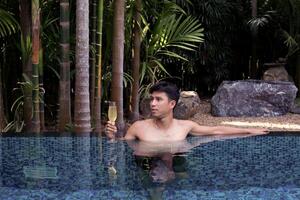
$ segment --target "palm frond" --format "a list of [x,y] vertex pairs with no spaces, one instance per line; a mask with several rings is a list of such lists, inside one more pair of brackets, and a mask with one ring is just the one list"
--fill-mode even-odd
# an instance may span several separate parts
[[18,31],[19,29],[19,25],[17,21],[16,21],[11,13],[0,8],[0,38],[10,35]]
[[[154,54],[158,53],[166,55],[173,56],[173,58],[175,54],[170,52],[165,52],[171,50],[165,50],[171,47],[175,47],[179,49],[193,51],[198,47],[195,44],[203,42],[203,30],[199,21],[191,16],[187,17],[182,21],[183,16],[182,15],[176,19],[175,15],[171,15],[165,21],[161,21],[162,24],[159,25],[159,31],[154,33],[151,39],[149,51]],[[175,56],[181,59],[182,57],[177,55]]]

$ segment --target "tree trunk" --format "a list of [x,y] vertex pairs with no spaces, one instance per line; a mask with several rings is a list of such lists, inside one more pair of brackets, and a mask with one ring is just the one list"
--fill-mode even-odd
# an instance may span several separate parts
[[[20,18],[21,34],[21,38],[22,36],[24,42],[26,42],[30,37],[31,39],[31,1],[29,0],[20,0]],[[30,132],[31,130],[32,110],[32,90],[27,88],[24,92],[24,100],[23,113],[23,117],[25,125],[24,130],[26,132]],[[28,78],[30,81],[32,78],[32,65],[31,60],[28,56],[23,56],[22,59],[22,68],[23,72]],[[28,54],[23,54],[26,55]]]
[[97,76],[97,81],[95,101],[94,111],[95,111],[96,127],[95,131],[100,134],[101,132],[101,97],[102,83],[101,85],[102,77],[102,40],[103,20],[103,0],[99,0],[98,3],[98,32],[98,57]]
[[91,73],[90,82],[91,82],[90,89],[90,100],[91,110],[92,124],[94,125],[96,121],[95,112],[96,114],[95,107],[95,100],[96,80],[96,53],[97,49],[96,45],[97,27],[97,0],[90,0],[91,8],[91,27],[90,34],[91,32],[90,44],[92,49],[90,52],[90,68]]
[[40,108],[39,101],[39,69],[38,71],[39,65],[39,59],[40,39],[40,13],[39,0],[32,0],[32,66],[33,72],[32,76],[33,90],[33,109],[32,128],[32,132],[40,132],[40,117],[39,106]]
[[141,38],[141,33],[140,29],[141,17],[142,4],[141,0],[137,0],[135,1],[136,5],[136,9],[134,18],[133,43],[133,60],[132,64],[133,78],[132,96],[131,103],[131,109],[132,107],[131,116],[131,121],[135,121],[139,119],[139,78],[140,58]]
[[75,94],[75,112],[74,110],[75,131],[76,133],[91,132],[90,109],[89,86],[89,0],[77,0],[76,3],[76,71]]
[[124,21],[125,1],[123,0],[115,0],[114,3],[113,29],[113,33],[112,56],[112,78],[111,91],[111,100],[117,102],[117,114],[118,112],[117,123],[118,128],[122,134],[125,126],[123,116],[123,70],[124,48]]
[[61,57],[60,66],[60,72],[59,95],[59,103],[58,124],[58,128],[60,132],[64,132],[67,124],[71,124],[71,99],[70,94],[71,96],[70,89],[70,50],[69,52],[70,46],[70,40],[69,42],[70,34],[70,23],[69,19],[70,13],[70,9],[69,0],[60,0],[60,32],[61,30],[60,41]]

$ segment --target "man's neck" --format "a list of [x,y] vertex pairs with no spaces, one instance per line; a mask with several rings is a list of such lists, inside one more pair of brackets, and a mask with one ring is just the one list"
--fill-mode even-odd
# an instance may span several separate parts
[[174,120],[172,115],[168,115],[170,116],[167,116],[163,118],[154,118],[153,121],[155,125],[156,127],[157,125],[157,128],[161,129],[165,129],[165,130],[169,128],[172,124]]

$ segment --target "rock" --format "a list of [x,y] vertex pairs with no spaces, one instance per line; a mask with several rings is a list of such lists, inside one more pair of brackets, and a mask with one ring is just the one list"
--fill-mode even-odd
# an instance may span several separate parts
[[236,117],[245,116],[278,116],[286,114],[290,110],[293,105],[294,101],[296,97],[297,89],[295,85],[291,82],[277,81],[249,80],[243,81],[224,81],[219,87],[216,93],[213,97],[211,101],[212,111],[212,115],[217,116],[232,116]]
[[294,104],[291,108],[290,111],[292,113],[296,114],[300,114],[300,106],[298,106]]
[[263,75],[263,80],[272,81],[290,81],[289,79],[289,75],[285,68],[282,66],[278,66],[280,67],[272,67],[265,71]]
[[143,115],[143,118],[149,118],[151,114],[150,105],[150,98],[148,97],[143,98],[140,102],[140,113],[142,117]]
[[[180,97],[178,102],[174,110],[174,118],[181,119],[187,119],[191,117],[196,114],[200,106],[200,99],[197,93],[193,91],[183,91],[180,93]],[[146,118],[149,118],[151,114],[150,107],[150,98],[146,98],[141,101],[140,106],[140,111],[142,116]]]
[[178,103],[175,108],[174,113],[174,118],[181,119],[188,119],[193,116],[197,113],[200,107],[200,99],[198,95],[195,91],[183,91],[180,93],[180,97]]

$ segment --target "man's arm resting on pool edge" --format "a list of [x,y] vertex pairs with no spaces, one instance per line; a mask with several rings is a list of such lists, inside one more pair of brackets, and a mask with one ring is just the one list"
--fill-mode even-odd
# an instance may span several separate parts
[[195,136],[208,135],[225,135],[244,134],[254,134],[258,135],[261,134],[265,134],[269,132],[267,129],[249,128],[240,128],[221,126],[202,126],[193,121],[189,121],[191,129],[190,132],[190,134]]

